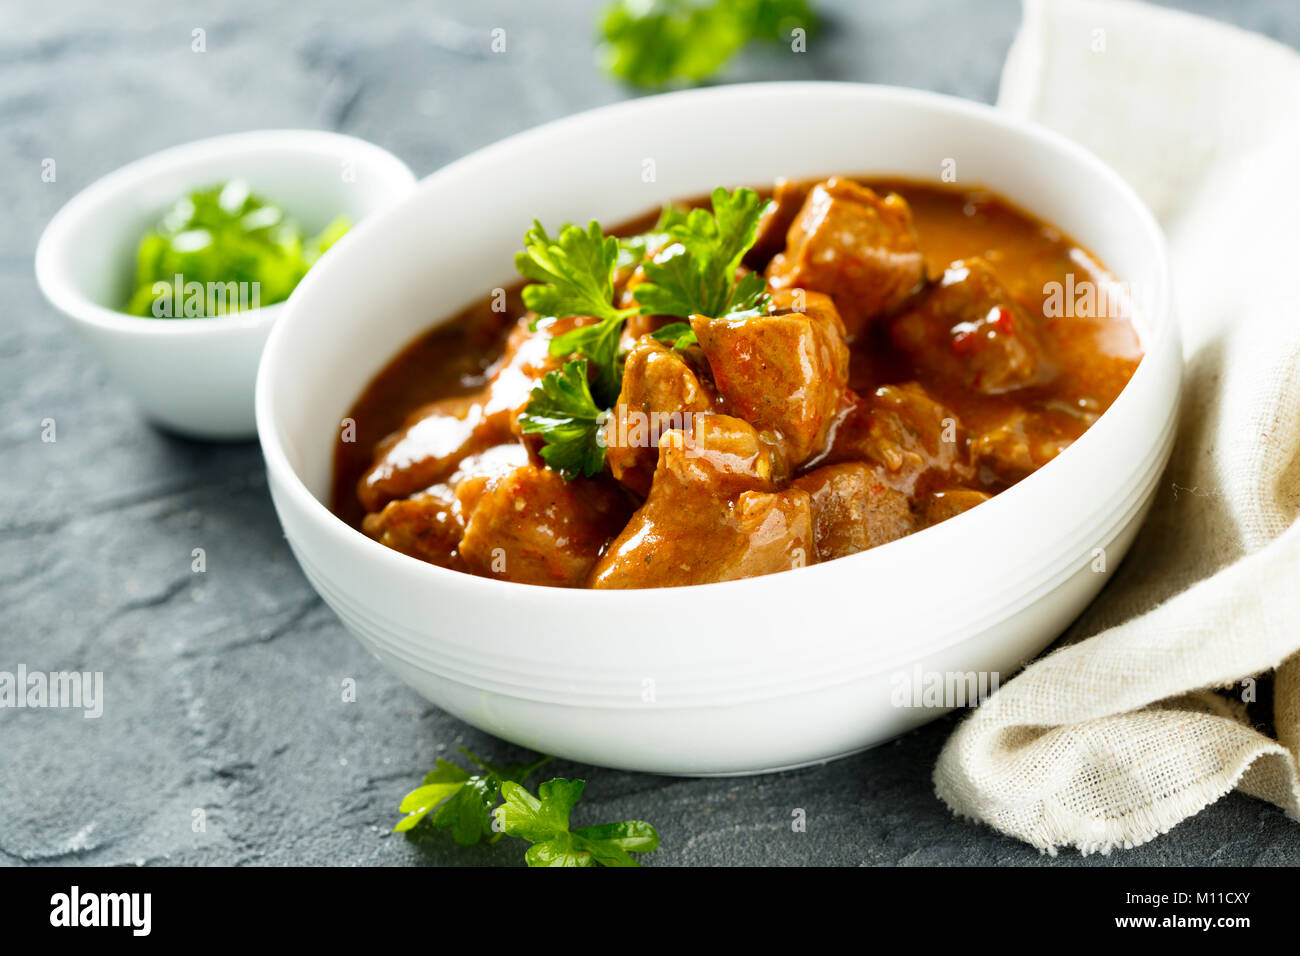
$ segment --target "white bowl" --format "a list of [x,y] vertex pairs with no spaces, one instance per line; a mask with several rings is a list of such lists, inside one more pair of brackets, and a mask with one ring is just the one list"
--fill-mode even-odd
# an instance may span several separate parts
[[151,420],[176,432],[207,439],[246,439],[256,433],[253,400],[258,360],[274,320],[284,312],[282,303],[222,317],[178,321],[142,318],[120,311],[132,288],[137,248],[143,235],[175,200],[194,190],[239,177],[248,181],[255,192],[281,205],[311,233],[343,214],[357,222],[408,192],[416,178],[400,160],[373,144],[341,134],[302,130],[268,130],[212,138],[163,151],[132,163],[100,179],[73,198],[55,215],[41,237],[36,254],[36,277],[46,299],[70,320]]
[[[400,206],[374,218],[302,283],[268,342],[258,381],[257,418],[273,498],[289,542],[312,584],[353,633],[392,671],[435,704],[486,731],[538,751],[616,768],[680,774],[735,774],[804,765],[867,748],[937,716],[944,709],[894,706],[890,691],[911,673],[989,671],[1007,675],[1051,642],[1096,594],[1127,548],[1152,498],[1172,440],[1181,366],[1161,231],[1136,195],[1115,173],[1073,142],[984,106],[916,91],[846,84],[796,83],[731,86],[635,100],[554,122],[480,151],[433,174]],[[371,377],[415,335],[512,278],[511,257],[532,219],[616,222],[668,199],[701,194],[713,187],[844,172],[936,179],[945,159],[955,157],[961,181],[988,186],[1063,228],[1100,256],[1119,278],[1142,284],[1144,311],[1136,318],[1146,356],[1113,407],[1060,458],[986,504],[935,527],[867,553],[762,578],[668,590],[574,591],[505,583],[445,570],[391,551],[344,524],[327,509],[332,453],[340,421]],[[1105,571],[1095,571],[1098,548],[1105,549]]]

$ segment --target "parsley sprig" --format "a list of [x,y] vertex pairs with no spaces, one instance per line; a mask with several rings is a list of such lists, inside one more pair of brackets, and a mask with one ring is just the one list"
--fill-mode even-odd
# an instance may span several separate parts
[[753,40],[788,44],[796,27],[811,33],[817,29],[817,20],[807,0],[617,0],[604,9],[600,25],[603,42],[600,52],[605,69],[616,77],[643,88],[658,88],[669,84],[700,83],[717,73],[735,53]]
[[540,222],[535,221],[533,228],[525,234],[524,250],[516,254],[516,267],[523,276],[535,281],[523,289],[523,302],[542,319],[590,316],[600,319],[599,323],[577,327],[554,337],[549,344],[550,354],[557,356],[580,354],[590,358],[596,372],[596,390],[608,405],[617,398],[620,375],[618,367],[618,343],[625,320],[636,312],[636,308],[618,309],[613,304],[613,278],[620,252],[619,240],[615,237],[605,237],[598,222],[591,221],[585,229],[567,224],[561,227],[558,237],[551,237]]
[[524,855],[527,866],[638,866],[629,854],[655,851],[660,841],[654,826],[642,821],[631,820],[570,830],[569,815],[585,789],[585,781],[557,778],[541,783],[535,796],[525,786],[528,777],[552,758],[543,757],[531,763],[500,766],[484,761],[465,748],[459,749],[482,770],[476,774],[440,758],[421,786],[407,795],[399,807],[406,815],[394,828],[394,832],[412,832],[418,827],[450,830],[457,844],[472,845],[484,840],[495,844],[503,834],[520,838],[532,844]]
[[495,818],[502,831],[533,843],[524,854],[528,866],[583,866],[634,867],[640,865],[628,854],[652,852],[659,846],[659,837],[653,826],[643,821],[625,821],[570,830],[570,811],[580,798],[586,781],[555,778],[540,785],[536,797],[520,784],[506,782],[502,787],[503,804],[495,809]]
[[619,253],[618,238],[604,236],[598,223],[592,220],[585,229],[569,224],[563,225],[557,237],[551,237],[537,220],[525,235],[523,251],[516,254],[515,261],[518,272],[535,283],[526,287],[523,294],[525,304],[542,318],[589,315],[601,318],[617,318],[627,314],[613,307],[613,272]]
[[532,763],[499,766],[483,760],[464,747],[460,751],[482,771],[474,774],[455,764],[442,759],[436,759],[435,769],[425,776],[422,786],[406,795],[398,808],[406,814],[394,828],[395,833],[409,831],[426,819],[432,828],[450,830],[455,841],[462,845],[473,845],[485,839],[492,843],[500,838],[501,832],[494,830],[492,813],[504,783],[523,784],[531,774],[552,758],[545,756]]
[[593,476],[603,468],[605,451],[600,439],[606,413],[595,401],[590,388],[587,358],[569,360],[561,369],[548,373],[532,391],[530,400],[519,420],[524,434],[540,434],[545,442],[540,454],[547,465],[570,481],[580,475]]
[[743,256],[755,242],[759,221],[768,203],[752,190],[741,187],[732,193],[719,186],[711,195],[712,213],[702,209],[693,209],[683,222],[672,226],[668,233],[675,243],[643,266],[648,280],[636,288],[637,299],[644,313],[689,317],[694,314],[719,317],[730,313],[755,310],[766,302],[765,281],[759,273],[749,273],[737,283],[735,274]]
[[685,322],[673,322],[651,333],[651,337],[660,342],[671,344],[673,348],[681,350],[698,343],[698,339],[689,324]]
[[[553,238],[538,221],[525,235],[524,250],[516,255],[516,268],[533,283],[523,289],[523,301],[542,320],[588,315],[600,320],[556,335],[548,346],[551,355],[577,357],[543,377],[519,419],[524,433],[543,436],[542,459],[567,479],[598,474],[604,468],[605,450],[600,440],[605,411],[617,401],[623,375],[619,345],[625,320],[637,313],[688,318],[695,313],[715,317],[761,310],[767,300],[763,276],[751,272],[737,282],[736,271],[744,254],[753,245],[767,202],[751,189],[726,190],[720,187],[712,193],[712,210],[667,207],[652,232],[625,240],[605,235],[594,220],[585,229],[566,223]],[[648,280],[635,287],[637,306],[621,309],[613,304],[615,271],[640,265]],[[672,343],[680,349],[694,343],[694,337],[685,323],[673,323]]]

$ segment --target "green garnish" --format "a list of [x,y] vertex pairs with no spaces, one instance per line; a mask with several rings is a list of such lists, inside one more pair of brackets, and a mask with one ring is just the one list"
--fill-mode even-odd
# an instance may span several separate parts
[[569,481],[583,474],[589,477],[599,473],[604,466],[605,449],[599,438],[607,413],[595,402],[589,384],[587,359],[569,360],[561,369],[548,373],[532,391],[530,401],[519,418],[524,434],[540,434],[545,443],[540,453],[547,465]]
[[655,851],[660,840],[653,826],[642,821],[626,821],[569,830],[569,814],[584,790],[585,781],[554,778],[539,785],[536,797],[525,786],[528,777],[552,758],[546,755],[531,763],[499,766],[480,759],[464,747],[459,749],[484,771],[475,774],[440,758],[421,786],[404,797],[399,809],[406,814],[393,829],[416,836],[423,830],[450,829],[457,844],[472,845],[484,840],[495,844],[503,834],[520,838],[532,844],[524,855],[527,866],[638,866],[629,854]]
[[525,853],[525,860],[529,867],[542,866],[578,867],[598,864],[609,867],[634,867],[639,865],[629,854],[652,852],[659,846],[659,837],[653,826],[643,821],[625,821],[570,830],[569,813],[581,797],[586,781],[555,778],[540,785],[536,797],[521,785],[506,781],[502,786],[503,804],[495,809],[495,819],[503,832],[526,840],[532,844]]
[[533,763],[498,766],[481,759],[464,747],[458,749],[483,771],[474,775],[457,765],[441,759],[436,760],[435,769],[425,776],[422,786],[411,792],[402,801],[399,808],[405,815],[394,828],[395,833],[410,831],[427,818],[427,828],[451,830],[455,842],[462,845],[473,845],[484,839],[494,843],[502,834],[492,826],[492,814],[504,783],[522,784],[535,771],[552,758],[543,757]]
[[617,309],[613,304],[613,278],[619,256],[619,241],[614,237],[605,237],[598,223],[592,220],[586,229],[567,224],[561,227],[558,238],[552,238],[537,221],[525,236],[525,249],[515,255],[516,268],[526,278],[534,280],[522,292],[524,304],[538,315],[538,319],[592,316],[601,319],[599,323],[573,329],[554,338],[549,345],[550,355],[582,354],[590,359],[596,370],[596,390],[608,405],[616,398],[621,377],[617,362],[618,343],[625,319],[636,313],[635,309]]
[[619,269],[633,270],[642,264],[647,256],[662,247],[670,241],[669,231],[672,226],[684,223],[690,210],[668,203],[663,208],[654,226],[647,232],[619,239],[619,257],[617,265]]
[[720,186],[712,194],[712,214],[703,209],[693,209],[684,222],[670,227],[669,232],[674,244],[643,265],[648,281],[636,287],[637,299],[644,313],[685,316],[696,314],[717,318],[730,313],[756,310],[766,302],[765,281],[760,274],[750,273],[737,283],[735,275],[741,259],[755,241],[759,221],[768,203],[752,190],[740,188],[730,193]]
[[[596,221],[585,228],[565,224],[555,239],[537,221],[524,237],[525,249],[516,255],[516,269],[534,282],[523,289],[523,303],[542,320],[594,315],[600,321],[555,335],[548,347],[551,355],[581,357],[544,376],[519,419],[525,433],[543,436],[542,459],[567,479],[598,474],[604,466],[605,450],[600,440],[606,411],[617,401],[623,377],[619,344],[626,319],[635,314],[679,316],[702,314],[714,317],[758,311],[767,303],[765,279],[753,272],[737,282],[735,276],[742,257],[754,243],[767,202],[751,189],[739,188],[732,192],[720,187],[712,192],[712,210],[666,207],[653,231],[625,241],[605,236]],[[638,261],[648,280],[634,287],[638,307],[619,310],[613,303],[615,270]],[[674,348],[685,348],[696,341],[686,323],[672,323]]]
[[525,304],[541,318],[560,318],[579,315],[614,318],[628,314],[613,306],[613,273],[617,262],[619,247],[617,238],[604,236],[598,223],[592,220],[585,229],[567,223],[561,227],[558,237],[552,238],[538,221],[524,236],[524,250],[515,255],[516,268],[524,277],[534,281],[522,291]]
[[694,0],[618,0],[603,11],[600,26],[603,43],[601,52],[604,68],[614,76],[641,87],[656,88],[673,83],[699,84],[714,75],[734,54],[752,40],[790,43],[796,27],[812,33],[818,24],[807,0],[716,0],[707,3]]
[[658,341],[670,344],[674,349],[682,350],[698,343],[698,339],[688,323],[676,322],[664,326],[652,333],[651,337]]
[[286,215],[282,208],[251,193],[247,184],[237,179],[223,185],[193,192],[175,203],[164,215],[155,229],[146,234],[138,247],[135,286],[125,311],[143,317],[170,318],[212,317],[284,301],[320,256],[351,226],[345,217],[337,218],[315,236],[305,239],[301,227]]

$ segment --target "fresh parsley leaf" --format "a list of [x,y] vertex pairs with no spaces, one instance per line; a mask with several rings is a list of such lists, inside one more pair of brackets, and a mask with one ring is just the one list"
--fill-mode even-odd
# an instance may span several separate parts
[[599,324],[577,327],[553,338],[549,346],[550,354],[560,356],[574,354],[581,355],[590,361],[596,370],[596,377],[591,389],[594,402],[598,398],[600,407],[607,408],[614,404],[620,391],[622,373],[619,358],[619,346],[624,322],[624,318],[604,319]]
[[569,818],[571,810],[581,797],[585,781],[556,778],[540,784],[536,797],[522,786],[508,782],[502,785],[503,802],[494,813],[501,832],[524,839],[532,844],[526,852],[525,859],[529,866],[639,866],[629,853],[651,852],[659,846],[658,834],[651,825],[642,821],[628,821],[570,830]]
[[761,41],[786,43],[792,39],[791,34],[794,29],[801,28],[811,35],[820,26],[819,21],[808,0],[750,0],[743,4],[749,7],[749,20],[753,37]]
[[618,344],[625,320],[635,313],[635,309],[620,310],[613,305],[613,278],[621,255],[618,238],[604,236],[599,224],[592,220],[585,230],[568,224],[561,227],[558,239],[551,237],[537,221],[524,238],[525,249],[516,255],[516,267],[521,274],[534,281],[522,290],[523,302],[542,319],[592,316],[600,319],[600,323],[578,327],[554,337],[548,347],[553,356],[580,355],[589,359],[596,370],[596,393],[608,405],[617,398],[621,374],[618,364]]
[[742,277],[736,284],[729,301],[726,315],[735,316],[761,313],[767,306],[769,297],[766,290],[766,280],[761,273],[751,272]]
[[[556,240],[537,221],[525,237],[525,250],[516,255],[517,270],[534,282],[523,289],[523,302],[541,318],[597,317],[597,323],[578,326],[553,337],[547,347],[551,356],[579,356],[541,379],[519,419],[525,433],[543,436],[542,459],[567,479],[598,474],[604,465],[603,412],[617,401],[622,381],[621,337],[626,319],[636,313],[689,317],[695,313],[716,317],[758,311],[767,301],[764,277],[750,273],[737,282],[736,273],[742,258],[755,241],[759,221],[769,204],[751,189],[716,189],[711,196],[713,211],[666,206],[652,231],[624,240],[604,236],[598,223],[592,220],[585,230],[566,224]],[[647,280],[636,286],[637,308],[617,309],[612,302],[615,270],[630,267],[638,255]],[[677,322],[671,341],[675,348],[687,348],[697,340],[689,328]]]
[[713,76],[734,54],[752,40],[788,42],[796,26],[811,34],[818,25],[807,0],[638,0],[619,0],[604,9],[600,25],[603,41],[601,55],[606,71],[639,87],[656,88],[673,83],[699,83]]
[[605,451],[602,441],[602,431],[606,413],[597,405],[590,389],[587,359],[568,360],[561,369],[547,373],[531,393],[531,398],[519,419],[524,434],[540,434],[545,443],[540,453],[548,466],[557,471],[568,481],[581,475],[591,476],[600,472],[604,465]]
[[521,784],[537,769],[552,758],[543,757],[533,763],[498,766],[482,760],[465,748],[459,748],[467,757],[481,768],[483,772],[472,775],[466,770],[445,760],[437,759],[434,770],[424,777],[423,785],[407,795],[398,808],[407,815],[394,826],[394,832],[409,832],[424,820],[434,829],[450,829],[455,842],[462,845],[472,845],[486,838],[492,843],[501,837],[500,831],[494,831],[492,811],[498,801],[502,784],[508,781]]
[[765,302],[765,285],[761,276],[750,274],[737,284],[735,274],[742,257],[755,241],[759,222],[768,204],[754,191],[743,187],[730,192],[720,186],[712,194],[712,214],[702,209],[692,210],[683,222],[670,227],[669,234],[675,243],[643,265],[648,281],[636,286],[636,296],[643,313],[688,316],[695,314],[718,317],[731,313],[759,309]]
[[618,269],[630,271],[641,265],[648,255],[670,242],[669,230],[674,226],[685,222],[688,212],[685,208],[669,203],[663,207],[655,224],[646,232],[619,239],[619,248]]
[[525,287],[522,294],[525,305],[541,318],[589,315],[604,319],[627,317],[613,306],[613,273],[618,259],[618,239],[604,236],[598,223],[592,220],[585,229],[569,224],[562,225],[558,238],[551,237],[539,221],[535,221],[533,228],[524,235],[525,249],[515,255],[516,269],[533,283]]
[[435,769],[425,776],[422,786],[407,794],[399,806],[399,810],[407,815],[394,826],[394,832],[404,832],[413,828],[441,803],[460,792],[470,779],[470,773],[453,764],[440,758],[436,762]]
[[698,343],[698,339],[688,323],[682,322],[675,322],[664,326],[651,333],[651,337],[663,343],[670,344],[674,349],[682,350]]

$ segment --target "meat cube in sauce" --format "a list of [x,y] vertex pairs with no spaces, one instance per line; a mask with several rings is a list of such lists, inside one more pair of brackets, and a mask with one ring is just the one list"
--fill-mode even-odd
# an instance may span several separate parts
[[951,263],[939,282],[925,292],[914,306],[897,318],[892,328],[893,342],[899,350],[911,358],[918,373],[958,383],[981,394],[999,394],[1049,381],[1055,372],[1052,362],[1045,356],[1035,317],[1016,303],[984,259],[972,258]]
[[799,464],[822,447],[842,399],[848,378],[849,355],[841,319],[830,297],[814,292],[787,290],[774,294],[771,315],[713,318],[695,315],[690,321],[729,412],[747,420],[761,431],[775,433],[791,466]]
[[478,486],[459,547],[460,558],[472,573],[518,583],[572,587],[581,586],[606,544],[624,525],[631,510],[622,492],[606,481],[583,479],[567,482],[558,472],[527,464]]
[[711,383],[701,369],[694,368],[679,351],[647,336],[640,339],[626,356],[621,392],[606,426],[606,459],[613,477],[642,496],[648,494],[658,459],[658,436],[669,429],[685,427],[691,414],[713,410],[717,402]]
[[985,492],[969,488],[956,487],[934,491],[924,499],[921,508],[921,517],[925,526],[934,525],[964,512],[988,500],[991,496]]
[[391,501],[380,512],[367,515],[363,522],[363,530],[380,543],[404,554],[441,566],[464,570],[457,553],[460,540],[464,532],[464,521],[459,504],[450,486],[439,485],[410,498]]
[[906,495],[911,495],[937,482],[949,484],[966,482],[974,478],[975,473],[970,461],[970,439],[955,413],[931,397],[919,383],[882,386],[856,402],[839,423],[831,448],[826,458],[827,462],[866,461],[881,466],[881,477],[887,484]]
[[752,426],[735,417],[707,413],[694,416],[690,431],[672,431],[661,437],[658,464],[648,498],[593,568],[588,584],[594,588],[669,587],[729,580],[786,570],[810,562],[813,544],[809,494],[799,489],[774,490],[770,450]]
[[803,288],[831,295],[842,317],[850,339],[857,337],[871,320],[901,308],[924,277],[924,264],[909,207],[903,198],[892,193],[883,198],[851,180],[836,177],[813,187],[789,230],[786,249],[774,257],[766,271],[772,289]]
[[1049,411],[1033,408],[1012,410],[1001,420],[974,437],[972,445],[974,459],[985,483],[1006,485],[1015,483],[1045,465],[1071,444],[1077,431],[1062,428],[1057,415]]
[[765,270],[775,255],[784,250],[789,230],[803,205],[813,184],[807,181],[778,178],[775,182],[771,200],[759,223],[755,242],[742,261],[747,267],[756,271]]
[[376,451],[376,463],[363,475],[356,493],[368,512],[378,511],[391,501],[409,496],[446,479],[464,457],[511,437],[507,423],[492,421],[485,416],[483,404],[478,396],[449,399],[426,405],[412,414],[403,428],[380,443]]
[[523,317],[511,332],[501,359],[491,369],[488,384],[477,394],[440,401],[424,406],[411,415],[402,429],[379,443],[374,464],[362,477],[357,494],[367,511],[379,511],[388,501],[409,496],[449,477],[466,457],[518,437],[518,413],[528,400],[532,389],[547,372],[559,367],[562,361],[548,353],[550,338],[573,327],[597,321],[585,316],[544,324],[536,331],[529,331],[529,317]]
[[791,482],[791,487],[805,491],[810,495],[817,561],[826,561],[864,551],[912,533],[918,526],[907,496],[888,484],[880,466],[863,463],[845,463],[816,469]]

